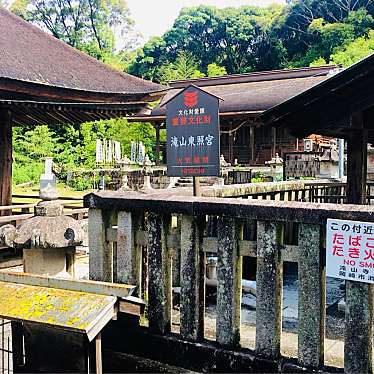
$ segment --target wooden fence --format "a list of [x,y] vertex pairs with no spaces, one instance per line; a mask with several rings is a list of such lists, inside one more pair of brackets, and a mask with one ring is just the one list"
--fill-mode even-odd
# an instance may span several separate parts
[[[146,253],[148,261],[148,309],[149,331],[167,339],[171,330],[172,292],[172,263],[180,263],[175,268],[179,270],[181,292],[180,307],[180,341],[198,350],[204,340],[205,278],[205,252],[216,252],[218,257],[217,276],[218,280],[217,297],[216,348],[212,353],[215,362],[206,370],[262,371],[298,371],[298,367],[313,369],[322,369],[324,364],[325,314],[326,306],[325,247],[324,243],[326,220],[330,218],[374,222],[372,207],[329,204],[314,204],[298,202],[260,201],[254,200],[148,196],[134,194],[120,197],[113,192],[85,196],[85,206],[89,208],[90,279],[135,284],[140,288],[145,284],[142,278],[142,254]],[[372,322],[371,287],[359,284],[361,291],[347,296],[345,355],[345,372],[371,372]],[[280,349],[282,329],[282,267],[284,261],[298,263],[299,289],[299,301],[298,358],[296,363],[282,357]],[[240,347],[242,256],[257,257],[256,349],[252,352]],[[285,226],[291,222],[298,224],[297,245],[285,244],[283,233]],[[217,218],[217,237],[207,237],[207,223],[212,216]],[[244,222],[252,222],[252,240],[244,240]],[[190,361],[193,369],[193,361],[205,360],[196,354]],[[205,357],[206,362],[212,362],[211,357]],[[232,363],[223,366],[225,359]],[[239,363],[251,366],[244,369]]]
[[[254,191],[250,193],[243,193],[240,197],[262,200],[291,201],[318,203],[325,203],[344,204],[346,201],[346,183],[333,182],[307,181],[307,182],[300,183],[294,182],[289,188],[281,188],[277,189],[277,186],[282,187],[282,183],[273,183],[271,188],[267,189],[265,187],[263,191]],[[371,205],[374,199],[374,182],[369,182],[367,186],[367,204]]]

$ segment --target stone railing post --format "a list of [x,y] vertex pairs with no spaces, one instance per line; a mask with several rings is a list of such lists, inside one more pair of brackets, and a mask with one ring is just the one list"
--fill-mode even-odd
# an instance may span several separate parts
[[171,331],[172,288],[171,271],[171,252],[168,246],[167,237],[170,231],[171,225],[171,216],[150,212],[148,216],[149,251],[148,256],[149,263],[148,266],[149,275],[148,294],[149,297],[148,308],[149,328],[156,333],[164,334]]
[[204,217],[195,217],[183,215],[181,223],[181,308],[181,334],[182,338],[194,341],[204,338],[204,322],[205,300],[205,255],[202,247],[203,241]]
[[243,232],[243,225],[242,221],[231,217],[219,217],[218,222],[218,253],[217,276],[218,283],[217,288],[217,325],[216,338],[218,343],[225,346],[236,347],[240,345],[240,331],[241,293],[242,289],[241,285],[242,273],[242,259],[239,253],[239,242],[242,238]]
[[141,295],[141,248],[136,243],[136,234],[141,228],[142,215],[128,212],[120,211],[118,215],[117,244],[116,255],[116,268],[114,274],[114,278],[115,282],[119,283],[136,285],[138,288],[138,294]]
[[321,244],[320,225],[313,225],[301,224],[299,227],[299,235],[298,239],[299,253],[298,278],[299,280],[299,301],[298,305],[299,311],[298,315],[299,319],[298,356],[300,364],[306,367],[317,369],[324,364],[325,313],[326,302],[325,295],[326,282],[325,269]]
[[282,265],[280,257],[279,244],[281,244],[283,233],[282,227],[275,222],[265,221],[259,221],[257,228],[257,291],[256,314],[256,351],[259,355],[268,359],[277,359],[280,355],[280,349],[282,321],[281,317],[283,274]]
[[93,280],[109,282],[113,282],[113,243],[108,240],[108,230],[113,226],[115,218],[114,212],[110,211],[105,211],[97,209],[89,209],[89,222],[88,226],[89,236],[89,247],[90,251],[89,262],[89,276],[90,280]]

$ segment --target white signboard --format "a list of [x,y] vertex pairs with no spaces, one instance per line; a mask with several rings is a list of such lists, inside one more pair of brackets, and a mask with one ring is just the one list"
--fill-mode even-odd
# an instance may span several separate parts
[[97,163],[101,163],[104,162],[103,147],[101,140],[97,139],[96,142],[96,161]]
[[326,275],[331,277],[366,283],[374,283],[374,223],[328,219],[327,224],[326,263]]
[[120,162],[121,160],[121,146],[120,142],[116,141],[113,142],[114,146],[114,158],[116,162]]
[[137,143],[133,141],[131,141],[131,160],[132,162],[136,162],[137,160]]
[[139,142],[138,147],[138,163],[143,163],[145,158],[145,147],[143,143],[141,142]]

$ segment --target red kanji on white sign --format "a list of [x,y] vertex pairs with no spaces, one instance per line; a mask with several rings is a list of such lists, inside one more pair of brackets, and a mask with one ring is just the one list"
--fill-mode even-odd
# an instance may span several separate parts
[[331,277],[367,283],[374,283],[374,223],[351,221],[329,219],[327,222],[326,253],[326,275]]

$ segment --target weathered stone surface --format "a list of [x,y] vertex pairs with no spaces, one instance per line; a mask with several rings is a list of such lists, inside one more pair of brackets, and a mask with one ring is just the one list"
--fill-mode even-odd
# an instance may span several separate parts
[[113,244],[107,240],[107,229],[113,226],[114,218],[114,213],[110,211],[103,211],[95,209],[89,209],[89,246],[90,250],[89,263],[89,276],[90,280],[104,281],[109,282],[113,282]]
[[189,216],[183,216],[181,224],[181,310],[181,325],[180,330],[182,338],[195,341],[204,337],[204,321],[205,299],[205,257],[202,246],[202,237],[204,225],[203,219]]
[[372,373],[373,369],[372,362],[373,311],[373,292],[372,285],[356,282],[346,281],[346,324],[345,335],[344,358],[344,365],[345,373],[351,374],[358,373]]
[[218,222],[218,253],[217,276],[218,283],[217,290],[217,342],[225,346],[237,347],[240,342],[240,319],[241,297],[241,290],[242,262],[239,251],[239,240],[242,239],[242,221],[229,217],[219,217]]
[[281,316],[283,275],[282,268],[282,264],[280,260],[279,245],[282,239],[282,227],[275,222],[265,221],[259,221],[257,229],[257,290],[256,313],[256,350],[257,354],[268,359],[277,359],[280,355],[281,328],[282,324]]
[[108,209],[132,211],[145,211],[171,213],[178,213],[190,215],[229,215],[244,219],[269,220],[284,222],[296,222],[310,224],[324,224],[328,218],[364,221],[374,221],[374,212],[371,206],[365,206],[334,204],[325,204],[294,202],[235,199],[183,197],[179,197],[162,194],[157,194],[145,195],[134,193],[109,192],[96,193],[85,196],[84,201],[85,207],[100,209]]
[[114,276],[114,280],[118,283],[130,284],[135,285],[139,288],[141,283],[140,279],[141,273],[141,248],[136,245],[136,233],[141,227],[141,217],[139,214],[120,211],[118,215],[117,243],[116,254],[116,267]]
[[171,328],[172,289],[171,270],[171,252],[167,244],[167,236],[170,230],[171,224],[171,217],[168,215],[153,213],[149,213],[148,218],[149,245],[148,250],[148,267],[149,271],[148,298],[148,311],[149,327],[152,331],[163,334],[170,332]]
[[299,265],[298,269],[299,289],[299,314],[298,312],[299,322],[298,353],[299,361],[302,366],[310,367],[316,369],[324,364],[325,313],[326,302],[325,295],[326,282],[324,261],[321,255],[322,251],[321,245],[320,226],[316,225],[300,225],[299,230]]
[[43,216],[52,217],[61,216],[63,213],[63,206],[59,201],[53,200],[55,201],[44,201],[40,202],[36,205],[34,209],[35,213],[35,216]]

